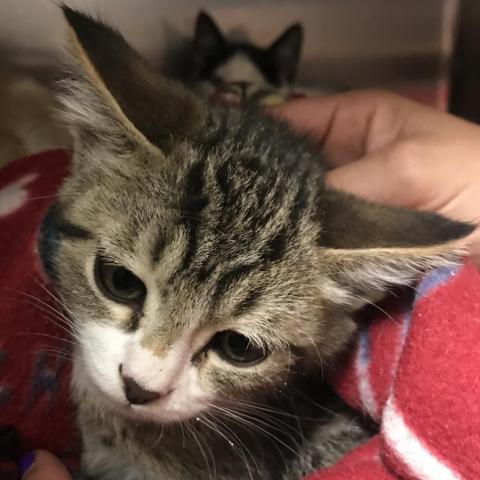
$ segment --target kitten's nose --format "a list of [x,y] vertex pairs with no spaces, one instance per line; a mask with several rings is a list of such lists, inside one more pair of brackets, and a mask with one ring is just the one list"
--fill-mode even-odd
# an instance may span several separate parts
[[124,389],[125,395],[130,404],[135,405],[139,405],[147,403],[156,400],[163,395],[159,392],[155,392],[147,390],[140,385],[132,378],[122,373],[122,366],[120,366],[120,375],[122,379],[124,385]]
[[136,382],[133,378],[126,376],[122,376],[124,387],[125,395],[130,404],[138,405],[147,403],[155,400],[161,397],[161,394],[158,392],[153,392],[145,389]]

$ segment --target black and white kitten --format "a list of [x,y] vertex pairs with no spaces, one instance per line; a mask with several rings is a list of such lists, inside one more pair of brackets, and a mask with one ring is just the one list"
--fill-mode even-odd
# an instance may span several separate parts
[[390,286],[409,284],[421,270],[450,262],[455,256],[455,240],[471,232],[471,227],[433,215],[379,206],[325,188],[321,154],[283,126],[250,109],[229,109],[211,105],[182,86],[157,74],[117,31],[64,6],[70,28],[71,72],[65,83],[63,101],[75,140],[72,169],[44,222],[39,247],[44,266],[72,320],[75,347],[72,390],[83,440],[83,469],[94,480],[296,480],[314,469],[332,464],[346,452],[369,437],[369,430],[322,383],[322,369],[349,345],[356,328],[351,314],[367,303],[378,300]]
[[287,28],[268,48],[261,48],[251,43],[234,41],[230,40],[224,36],[212,18],[206,12],[200,12],[197,18],[194,36],[192,57],[193,77],[195,84],[200,87],[202,92],[208,95],[220,87],[235,84],[251,93],[260,90],[288,90],[294,82],[301,53],[303,36],[303,30],[300,24],[294,24]]

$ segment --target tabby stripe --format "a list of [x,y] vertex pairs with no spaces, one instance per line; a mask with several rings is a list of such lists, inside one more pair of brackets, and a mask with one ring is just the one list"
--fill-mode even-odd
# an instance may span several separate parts
[[236,267],[229,271],[225,272],[221,274],[217,281],[215,289],[213,295],[213,299],[214,303],[218,302],[223,295],[230,289],[232,285],[236,283],[256,269],[259,265],[257,262],[252,264],[243,264]]
[[202,210],[207,206],[208,202],[207,197],[203,194],[206,156],[202,160],[194,164],[191,168],[186,177],[185,194],[185,199],[182,208],[182,219],[189,235],[188,243],[182,263],[178,273],[188,268],[194,257],[197,249],[198,239],[198,228],[200,221],[199,216]]
[[43,228],[48,228],[49,232],[55,231],[57,235],[59,234],[72,239],[86,240],[94,238],[93,234],[89,231],[82,227],[72,223],[64,219],[62,213],[62,207],[57,203],[53,203],[49,209],[43,221]]
[[281,260],[287,251],[289,242],[298,232],[298,226],[302,213],[308,205],[308,191],[306,187],[306,172],[300,180],[298,189],[296,194],[290,211],[288,215],[289,220],[287,225],[283,226],[279,231],[268,240],[262,258],[264,262],[275,262]]
[[80,226],[67,222],[61,220],[57,218],[56,221],[56,228],[59,234],[60,234],[71,239],[88,240],[94,238],[92,233]]
[[297,226],[299,220],[302,212],[304,211],[308,204],[308,189],[306,188],[307,184],[307,179],[310,172],[306,171],[302,176],[299,181],[299,187],[295,196],[292,208],[289,215],[290,224]]
[[233,316],[240,316],[245,314],[253,309],[257,305],[258,301],[261,297],[261,291],[257,289],[249,292],[245,299],[239,302],[235,307],[233,311]]
[[262,260],[266,263],[276,262],[282,259],[287,249],[289,237],[288,227],[284,227],[272,237],[268,241],[265,247],[265,250],[262,256]]
[[151,251],[152,260],[154,264],[158,263],[158,262],[163,251],[166,245],[166,242],[165,237],[163,234],[159,233],[157,236]]

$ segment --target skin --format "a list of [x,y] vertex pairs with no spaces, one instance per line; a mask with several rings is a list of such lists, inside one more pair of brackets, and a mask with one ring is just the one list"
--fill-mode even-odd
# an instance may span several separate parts
[[33,464],[29,470],[23,474],[22,479],[27,480],[72,480],[67,470],[59,460],[49,453],[44,451],[35,451],[35,459]]
[[[433,211],[454,219],[480,224],[480,127],[452,116],[389,93],[376,91],[357,91],[327,97],[307,98],[293,101],[275,109],[273,114],[289,122],[295,130],[307,135],[318,147],[323,149],[331,168],[327,174],[327,183],[333,188],[346,191],[377,202],[414,209]],[[40,451],[36,454],[34,466],[22,477],[29,480],[67,480],[71,478],[63,465],[49,453]],[[480,226],[470,236],[466,245],[473,262],[480,268]]]
[[[298,131],[309,136],[313,142],[323,149],[332,168],[327,174],[327,183],[333,188],[346,191],[382,204],[436,212],[452,219],[480,224],[480,127],[452,116],[389,93],[374,91],[359,91],[321,98],[308,98],[291,102],[277,109],[274,113],[286,120]],[[480,267],[480,227],[466,240],[473,263]]]

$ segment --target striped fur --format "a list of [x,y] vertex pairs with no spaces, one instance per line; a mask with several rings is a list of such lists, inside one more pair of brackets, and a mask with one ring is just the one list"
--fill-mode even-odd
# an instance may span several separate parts
[[[450,261],[452,245],[443,245],[467,233],[469,228],[440,218],[382,208],[324,189],[322,157],[285,127],[253,111],[239,111],[210,107],[181,87],[157,76],[115,31],[69,9],[64,10],[71,27],[73,58],[69,80],[65,81],[63,100],[75,139],[74,166],[45,222],[40,241],[41,256],[73,321],[77,346],[73,385],[85,447],[84,464],[87,473],[101,479],[163,480],[216,478],[220,480],[297,478],[313,469],[330,464],[370,434],[321,382],[322,368],[349,344],[355,329],[350,312],[381,296],[389,285],[409,282],[419,269]],[[140,310],[109,300],[96,285],[94,265],[98,255],[133,272],[145,285],[147,293]],[[225,361],[209,346],[216,333],[226,330],[238,331],[269,355],[253,366],[235,366]],[[135,370],[144,389],[172,391],[166,400],[134,408],[126,402],[119,374],[119,365]],[[417,230],[410,238],[409,221]],[[372,241],[367,230],[377,231]],[[422,218],[430,218],[423,231]]]

